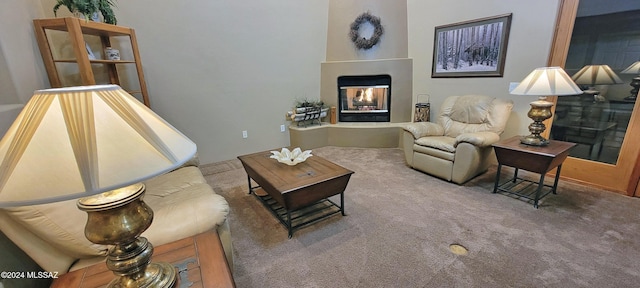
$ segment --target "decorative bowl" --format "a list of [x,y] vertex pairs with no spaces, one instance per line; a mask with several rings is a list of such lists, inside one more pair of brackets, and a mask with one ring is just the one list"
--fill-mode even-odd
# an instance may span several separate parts
[[270,151],[273,155],[270,156],[270,158],[274,158],[279,162],[292,166],[305,161],[309,157],[314,156],[311,154],[311,150],[307,150],[303,152],[300,148],[295,148],[291,151],[283,147],[281,151]]

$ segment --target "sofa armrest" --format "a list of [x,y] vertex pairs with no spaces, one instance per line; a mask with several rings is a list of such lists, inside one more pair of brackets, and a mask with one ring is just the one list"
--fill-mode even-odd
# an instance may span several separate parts
[[200,163],[198,154],[196,151],[196,153],[192,158],[188,160],[178,168],[174,169],[174,171],[179,169],[182,168],[191,166],[198,167],[200,166]]
[[454,146],[457,146],[459,143],[464,142],[472,144],[479,147],[486,147],[491,145],[499,141],[501,137],[497,133],[490,131],[481,131],[483,132],[478,132],[464,133],[457,136]]
[[413,135],[414,139],[416,139],[427,136],[444,136],[444,128],[440,125],[436,123],[428,122],[417,122],[415,123],[411,123],[402,128],[409,132]]

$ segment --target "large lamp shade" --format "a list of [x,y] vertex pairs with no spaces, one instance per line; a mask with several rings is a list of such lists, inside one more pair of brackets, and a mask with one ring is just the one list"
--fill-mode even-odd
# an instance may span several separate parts
[[88,196],[134,184],[174,169],[194,156],[197,145],[117,85],[96,85],[91,86],[51,89],[36,91],[0,142],[0,207],[47,203]]
[[586,65],[572,76],[572,78],[576,84],[593,86],[594,85],[604,85],[619,84],[623,82],[608,65]]
[[550,96],[569,95],[574,95],[582,93],[580,89],[561,67],[541,67],[535,69],[520,82],[518,86],[511,91],[510,94],[519,95]]
[[534,122],[529,125],[530,135],[521,137],[521,143],[534,146],[544,146],[549,144],[549,140],[540,135],[545,131],[546,127],[543,122],[552,116],[551,108],[554,104],[546,100],[546,96],[556,96],[581,94],[582,92],[578,86],[573,81],[561,67],[542,67],[534,70],[521,81],[510,93],[516,95],[527,95],[538,96],[539,99],[530,103],[531,108],[527,114]]
[[640,61],[637,61],[633,63],[628,67],[619,73],[626,74],[640,74]]

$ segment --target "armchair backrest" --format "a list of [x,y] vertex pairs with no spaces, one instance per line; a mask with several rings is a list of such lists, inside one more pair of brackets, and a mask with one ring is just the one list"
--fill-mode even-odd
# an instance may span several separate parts
[[450,96],[446,98],[439,111],[438,122],[444,127],[445,135],[451,137],[455,137],[463,133],[490,131],[500,134],[504,131],[505,127],[513,106],[513,101],[482,95],[465,95],[463,96]]

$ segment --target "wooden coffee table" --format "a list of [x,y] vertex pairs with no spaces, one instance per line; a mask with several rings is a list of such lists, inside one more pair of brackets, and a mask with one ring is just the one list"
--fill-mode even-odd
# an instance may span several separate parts
[[[275,159],[270,158],[270,150],[237,157],[242,163],[248,176],[249,194],[253,193],[274,215],[288,230],[288,237],[292,237],[294,230],[341,212],[344,217],[344,191],[351,176],[354,172],[318,156],[309,157],[306,161],[293,166],[280,163]],[[340,194],[340,206],[327,198]],[[258,185],[252,186],[252,178]]]

